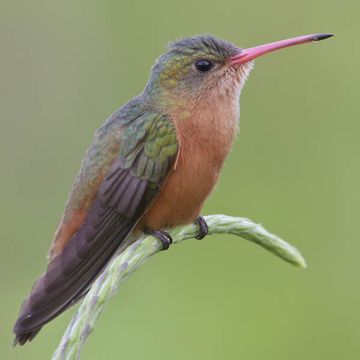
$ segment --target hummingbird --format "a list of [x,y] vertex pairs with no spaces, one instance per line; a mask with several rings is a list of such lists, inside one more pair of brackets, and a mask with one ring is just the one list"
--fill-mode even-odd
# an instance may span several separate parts
[[178,40],[169,44],[168,51],[157,59],[152,68],[148,82],[141,93],[113,113],[95,133],[94,138],[83,159],[80,170],[70,191],[64,212],[49,250],[47,270],[35,282],[29,295],[23,303],[14,328],[15,338],[14,343],[21,345],[33,339],[44,325],[59,315],[82,298],[114,254],[122,251],[143,233],[152,234],[161,241],[163,249],[167,249],[173,240],[165,229],[196,222],[199,227],[198,240],[207,235],[208,227],[201,213],[203,205],[217,182],[224,163],[239,130],[239,99],[241,91],[253,67],[254,59],[270,52],[291,46],[326,39],[333,35],[320,33],[292,38],[250,48],[241,48],[229,42],[210,35],[199,35]]

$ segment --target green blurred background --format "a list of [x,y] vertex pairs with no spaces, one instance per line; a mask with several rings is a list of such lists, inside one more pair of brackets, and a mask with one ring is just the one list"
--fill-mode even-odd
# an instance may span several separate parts
[[114,110],[142,90],[152,63],[170,40],[199,33],[209,33],[225,38],[245,47],[307,33],[332,32],[337,36],[318,44],[299,46],[259,59],[241,97],[241,134],[225,167],[220,183],[204,209],[204,213],[224,213],[252,218],[300,248],[310,265],[306,271],[294,268],[253,245],[232,236],[213,236],[202,242],[189,241],[153,258],[125,284],[106,310],[83,352],[83,359],[277,359],[358,359],[360,350],[359,271],[360,160],[359,141],[359,1],[245,1],[241,0],[205,1],[75,1],[61,1],[2,1],[0,7],[0,88],[1,234],[0,257],[0,359],[49,359],[73,313],[73,309],[45,327],[33,343],[23,348],[11,349],[12,326],[23,298],[27,295],[33,281],[46,268],[45,256],[64,205],[68,191],[95,130]]

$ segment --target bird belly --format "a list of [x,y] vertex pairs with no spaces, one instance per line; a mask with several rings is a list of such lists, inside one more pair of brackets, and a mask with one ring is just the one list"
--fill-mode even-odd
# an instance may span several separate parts
[[163,229],[194,222],[199,215],[206,199],[210,194],[217,182],[225,160],[230,150],[238,128],[239,107],[237,98],[231,99],[226,98],[226,103],[213,105],[211,101],[198,107],[187,119],[179,119],[178,113],[172,114],[175,121],[180,146],[177,160],[161,189],[158,196],[139,222],[139,228],[147,228],[151,230]]
[[218,179],[218,171],[215,169],[210,169],[203,165],[199,164],[186,168],[179,166],[174,170],[172,170],[168,177],[157,198],[145,214],[140,223],[142,227],[153,230],[157,229],[170,228],[176,226],[193,222],[198,217],[206,199],[211,192]]

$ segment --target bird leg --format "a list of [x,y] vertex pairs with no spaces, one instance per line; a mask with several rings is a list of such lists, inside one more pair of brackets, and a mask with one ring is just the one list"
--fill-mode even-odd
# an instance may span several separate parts
[[167,250],[172,243],[173,241],[171,236],[166,232],[162,230],[154,230],[156,231],[151,231],[145,232],[155,237],[161,241],[162,245],[162,250]]
[[198,240],[200,240],[204,238],[208,233],[208,226],[204,218],[204,217],[201,216],[197,218],[196,222],[199,226],[199,233],[195,238]]

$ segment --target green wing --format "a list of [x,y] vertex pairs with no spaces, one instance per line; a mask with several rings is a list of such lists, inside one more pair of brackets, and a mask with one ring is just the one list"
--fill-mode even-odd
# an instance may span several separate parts
[[140,200],[144,201],[146,207],[151,202],[165,178],[172,163],[177,154],[178,146],[174,124],[165,116],[152,113],[148,113],[125,127],[122,136],[123,138],[119,156],[112,166],[110,171],[100,189],[100,195],[103,202],[109,204],[118,210],[119,213],[128,218],[134,217]]
[[[156,195],[173,163],[178,150],[178,144],[174,125],[168,117],[148,112],[134,119],[123,118],[113,119],[118,122],[120,130],[121,144],[118,157],[113,163],[100,186],[97,196],[80,228],[71,238],[62,252],[50,262],[47,270],[36,282],[29,297],[25,300],[14,328],[16,336],[16,342],[22,344],[32,339],[38,332],[42,326],[61,313],[79,299],[84,294],[118,248],[127,237],[137,222]],[[105,124],[108,131],[112,124]]]

